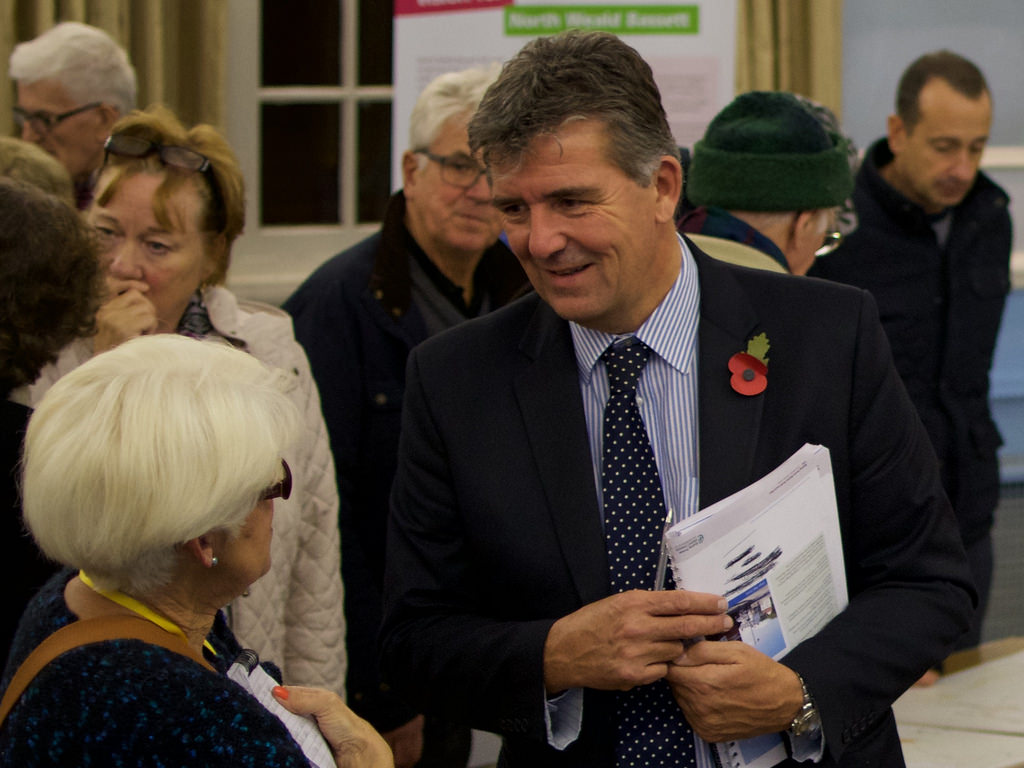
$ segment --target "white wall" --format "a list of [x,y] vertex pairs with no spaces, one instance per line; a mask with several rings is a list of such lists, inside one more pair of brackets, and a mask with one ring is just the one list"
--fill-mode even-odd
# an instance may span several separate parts
[[972,60],[983,70],[994,98],[994,119],[988,150],[982,166],[1011,195],[1011,213],[1014,219],[1014,287],[1024,288],[1024,97],[1019,75],[1024,71],[1024,2],[1020,0],[860,0],[845,0],[843,15],[843,90],[842,123],[845,132],[851,136],[861,151],[884,134],[886,117],[894,111],[895,92],[900,74],[918,55],[945,47]]
[[1024,145],[1024,90],[1019,81],[1024,68],[1024,2],[1015,0],[845,0],[843,15],[843,127],[862,148],[883,134],[886,116],[893,112],[896,86],[899,76],[908,64],[924,52],[947,47],[975,62],[985,74],[994,98],[995,118],[990,143],[994,145]]

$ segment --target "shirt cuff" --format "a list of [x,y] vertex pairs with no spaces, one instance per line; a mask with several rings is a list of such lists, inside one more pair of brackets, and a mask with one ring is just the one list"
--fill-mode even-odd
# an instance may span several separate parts
[[792,758],[799,762],[808,762],[819,763],[823,757],[825,744],[823,730],[819,728],[800,736],[793,736],[789,732],[785,732],[790,744]]
[[545,719],[548,744],[559,751],[563,750],[579,738],[582,722],[583,696],[583,689],[578,688],[568,690],[552,699],[545,699]]

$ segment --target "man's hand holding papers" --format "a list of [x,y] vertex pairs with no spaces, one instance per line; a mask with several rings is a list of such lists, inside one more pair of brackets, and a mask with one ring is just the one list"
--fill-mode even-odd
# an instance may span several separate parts
[[743,642],[728,641],[724,642],[700,642],[687,647],[684,653],[670,665],[666,678],[671,686],[676,700],[697,734],[707,742],[732,741],[785,730],[798,712],[802,703],[802,692],[799,679],[793,671]]

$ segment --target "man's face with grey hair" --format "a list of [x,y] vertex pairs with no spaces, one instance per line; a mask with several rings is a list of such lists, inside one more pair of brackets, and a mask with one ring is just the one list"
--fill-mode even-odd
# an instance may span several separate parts
[[[55,157],[65,166],[74,181],[79,182],[85,179],[103,163],[103,144],[119,114],[108,104],[100,104],[64,118],[51,128],[43,128],[37,120],[26,119],[22,127],[21,137],[38,145]],[[17,82],[17,106],[29,115],[59,116],[86,105],[73,100],[59,80],[48,78],[29,83]]]
[[448,118],[426,152],[407,152],[403,158],[404,193],[406,200],[406,225],[417,243],[435,263],[448,260],[463,261],[476,259],[497,240],[501,230],[500,216],[491,205],[491,192],[482,170],[470,152],[466,128],[467,114]]
[[681,253],[674,227],[673,215],[681,184],[681,170],[675,158],[665,155],[646,186],[638,183],[609,158],[609,138],[606,127],[596,120],[567,121],[557,133],[536,136],[521,161],[492,167],[494,206],[502,213],[508,242],[538,294],[563,318],[606,333],[634,332],[662,300],[679,274]]

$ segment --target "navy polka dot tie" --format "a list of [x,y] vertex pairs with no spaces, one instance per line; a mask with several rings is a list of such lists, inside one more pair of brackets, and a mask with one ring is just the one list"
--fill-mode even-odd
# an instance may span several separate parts
[[[651,350],[633,337],[610,345],[601,357],[606,363],[610,394],[604,413],[603,434],[602,479],[606,546],[611,587],[614,592],[652,588],[660,550],[665,508],[661,484],[650,443],[636,400],[637,383]],[[617,694],[617,726],[616,767],[695,766],[693,735],[665,681],[658,682]]]

